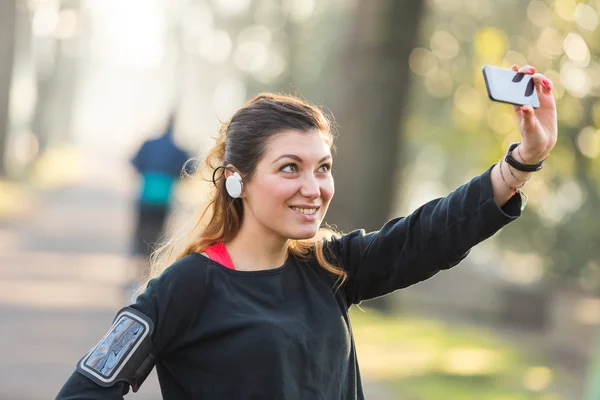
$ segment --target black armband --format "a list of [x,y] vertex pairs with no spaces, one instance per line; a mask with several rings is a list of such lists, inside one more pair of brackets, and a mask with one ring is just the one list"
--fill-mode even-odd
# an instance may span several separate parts
[[135,393],[154,367],[156,358],[152,353],[153,349],[151,340],[154,327],[152,320],[142,313],[130,307],[126,307],[120,311],[114,320],[113,324],[108,332],[102,339],[77,365],[77,371],[102,387],[109,387],[120,381],[127,382]]

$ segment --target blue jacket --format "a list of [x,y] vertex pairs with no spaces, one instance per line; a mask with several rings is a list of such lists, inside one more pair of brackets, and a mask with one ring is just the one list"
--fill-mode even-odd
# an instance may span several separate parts
[[164,135],[155,139],[150,139],[144,142],[139,150],[131,160],[132,164],[140,174],[142,178],[141,188],[139,198],[142,203],[161,206],[167,206],[170,202],[175,182],[179,179],[184,165],[190,156],[174,142],[172,138],[172,131],[170,126]]

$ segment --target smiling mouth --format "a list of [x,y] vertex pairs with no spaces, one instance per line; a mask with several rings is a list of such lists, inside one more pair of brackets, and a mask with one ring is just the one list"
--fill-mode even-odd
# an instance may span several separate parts
[[318,210],[320,207],[305,208],[301,207],[290,206],[291,209],[297,212],[308,216],[315,215]]

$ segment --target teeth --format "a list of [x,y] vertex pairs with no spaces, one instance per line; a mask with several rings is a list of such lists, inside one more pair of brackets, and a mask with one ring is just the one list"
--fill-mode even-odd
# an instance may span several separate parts
[[299,212],[304,214],[309,215],[315,214],[316,210],[317,209],[309,209],[303,208],[291,207],[295,210]]

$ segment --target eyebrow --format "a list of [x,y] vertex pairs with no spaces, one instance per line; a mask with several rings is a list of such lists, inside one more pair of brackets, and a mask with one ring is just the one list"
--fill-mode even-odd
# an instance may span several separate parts
[[[273,160],[273,164],[277,162],[283,158],[290,158],[295,160],[301,163],[303,162],[302,158],[299,157],[299,156],[292,154],[285,154],[278,157],[274,162]],[[319,163],[323,162],[329,159],[332,159],[332,155],[328,155],[319,160]]]

